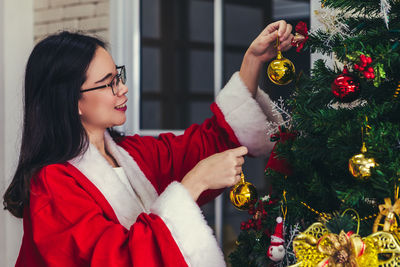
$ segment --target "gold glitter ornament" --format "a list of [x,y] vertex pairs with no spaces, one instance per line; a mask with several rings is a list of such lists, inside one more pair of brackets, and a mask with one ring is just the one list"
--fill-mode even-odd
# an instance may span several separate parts
[[[277,58],[270,63],[268,67],[267,72],[269,79],[274,83],[278,85],[285,85],[290,83],[295,77],[295,67],[293,63],[288,59],[283,57],[282,53],[279,49],[277,53]],[[276,47],[279,47],[279,36],[277,39],[277,43]]]
[[349,159],[349,170],[352,175],[356,178],[362,179],[363,180],[368,179],[371,175],[371,168],[373,168],[377,165],[374,158],[367,158],[365,154],[367,151],[364,141],[363,144],[361,151],[362,153],[354,155],[354,156]]
[[254,185],[251,183],[245,181],[243,171],[241,174],[241,181],[238,183],[231,189],[230,194],[230,200],[231,202],[237,209],[242,210],[246,210],[250,208],[250,205],[256,202],[258,197],[257,191]]

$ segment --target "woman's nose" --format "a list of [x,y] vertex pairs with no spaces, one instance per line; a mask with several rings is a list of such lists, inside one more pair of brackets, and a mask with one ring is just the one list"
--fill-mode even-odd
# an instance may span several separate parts
[[120,83],[119,85],[119,89],[117,94],[118,96],[122,96],[124,95],[128,92],[128,88],[127,85]]

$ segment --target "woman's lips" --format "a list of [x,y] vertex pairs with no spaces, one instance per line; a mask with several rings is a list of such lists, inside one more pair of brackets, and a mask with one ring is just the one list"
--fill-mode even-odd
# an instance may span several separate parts
[[122,111],[126,111],[127,109],[126,103],[123,104],[115,107],[116,110]]

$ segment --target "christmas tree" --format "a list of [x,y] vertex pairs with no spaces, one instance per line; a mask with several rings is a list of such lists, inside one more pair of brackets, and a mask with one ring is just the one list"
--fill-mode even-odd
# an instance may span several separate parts
[[[291,112],[291,120],[271,137],[277,142],[266,169],[266,175],[272,184],[271,194],[262,198],[249,209],[249,221],[242,223],[236,249],[229,257],[232,266],[288,266],[297,262],[298,266],[353,266],[383,266],[382,262],[389,261],[396,266],[400,263],[400,246],[397,240],[400,236],[398,228],[400,207],[398,199],[400,178],[400,0],[323,0],[316,16],[324,27],[307,32],[306,26],[300,22],[296,28],[298,38],[294,42],[299,52],[308,48],[312,52],[318,52],[333,58],[334,65],[321,59],[314,62],[310,77],[298,72],[295,91],[286,103]],[[277,259],[270,257],[268,250],[276,244],[275,236],[278,216],[284,218],[283,242],[285,255]],[[304,230],[321,220],[323,232],[313,244],[306,240]],[[371,233],[386,230],[394,245],[391,250],[384,250]],[[341,249],[332,252],[316,247],[331,244],[343,239],[349,242],[349,251],[341,244]],[[306,264],[306,257],[313,258],[313,263]],[[296,256],[292,244],[297,242]],[[305,251],[304,243],[310,248]],[[382,256],[379,252],[387,252]]]

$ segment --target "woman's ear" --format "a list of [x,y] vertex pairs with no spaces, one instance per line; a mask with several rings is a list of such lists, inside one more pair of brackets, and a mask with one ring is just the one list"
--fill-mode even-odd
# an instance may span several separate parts
[[82,113],[82,112],[79,106],[80,106],[80,101],[78,101],[78,113],[81,117]]

